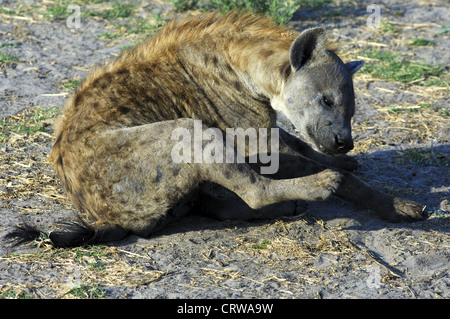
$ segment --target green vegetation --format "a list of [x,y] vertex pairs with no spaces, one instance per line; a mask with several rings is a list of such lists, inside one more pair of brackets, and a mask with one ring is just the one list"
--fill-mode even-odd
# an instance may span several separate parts
[[106,256],[105,250],[106,246],[98,245],[99,246],[94,245],[80,248],[76,248],[75,255],[73,259],[76,262],[82,262],[86,261],[89,267],[93,270],[98,271],[106,269],[106,263],[102,261],[102,258]]
[[438,218],[445,218],[449,217],[450,219],[450,212],[445,211],[440,209],[438,209],[431,211],[427,212],[428,214],[428,216]]
[[111,33],[105,32],[100,34],[96,36],[95,37],[95,38],[102,39],[106,39],[111,40],[119,38],[122,35],[117,33]]
[[12,15],[10,16],[16,15],[18,16],[25,15],[25,14],[30,11],[26,9],[27,6],[20,6],[16,9],[12,9],[7,7],[4,7],[0,5],[0,13],[7,15]]
[[0,299],[33,299],[34,297],[23,292],[16,292],[15,290],[11,289],[10,289],[0,295]]
[[268,240],[264,240],[259,243],[253,245],[252,248],[255,249],[266,249],[267,247],[270,243],[270,241]]
[[[100,0],[59,0],[61,1],[47,2],[44,4],[36,5],[32,4],[28,5],[22,5],[17,9],[11,9],[0,5],[0,13],[13,16],[24,16],[28,17],[33,16],[36,14],[52,20],[63,20],[70,16],[73,12],[67,10],[69,5],[73,4],[80,6],[80,13],[82,17],[91,16],[100,17],[104,19],[113,21],[119,18],[127,18],[132,16],[137,6],[137,1],[124,3],[119,1],[111,2]],[[90,9],[89,4],[101,4],[100,8]]]
[[110,20],[114,20],[120,18],[126,18],[131,17],[136,7],[134,4],[117,2],[118,3],[112,3],[109,9],[104,10],[99,12],[89,11],[85,14],[88,16],[98,16],[104,18],[102,19]]
[[94,284],[81,283],[78,287],[73,288],[67,293],[69,294],[79,298],[99,299],[104,297],[106,293],[106,290],[102,288],[98,285]]
[[213,6],[217,8],[221,13],[226,13],[231,10],[236,9],[242,9],[253,12],[262,13],[266,14],[274,19],[278,24],[284,24],[288,22],[291,18],[294,13],[298,10],[300,6],[297,1],[284,1],[280,0],[258,1],[252,1],[246,0],[236,1],[212,0],[211,2]]
[[216,9],[223,14],[235,9],[248,11],[265,14],[270,17],[271,17],[279,24],[285,24],[291,19],[293,14],[302,6],[319,7],[331,2],[331,0],[236,0],[238,1],[230,0],[212,0],[208,1],[198,0],[173,0],[174,7],[178,11],[183,11],[196,8],[197,7],[202,10]]
[[78,80],[66,80],[61,83],[61,87],[65,89],[73,89],[77,87],[80,83],[80,81]]
[[[102,271],[106,269],[106,263],[103,259],[109,254],[107,245],[91,245],[83,247],[78,247],[71,250],[61,249],[61,254],[65,254],[75,262],[80,264],[84,264],[88,266],[91,271]],[[88,283],[82,283],[72,289],[67,293],[78,298],[85,298],[94,299],[103,298],[107,291],[98,284]]]
[[381,31],[388,33],[397,33],[401,32],[401,28],[400,28],[396,26],[391,23],[383,21],[381,21]]
[[65,19],[71,14],[67,12],[67,5],[61,4],[55,4],[48,7],[46,13],[45,11],[44,15],[52,19],[58,20]]
[[450,109],[445,109],[437,105],[429,103],[424,103],[422,104],[421,104],[417,107],[403,108],[392,108],[388,109],[388,113],[391,114],[398,114],[407,112],[410,113],[417,113],[425,109],[430,109],[434,111],[439,113],[442,116],[447,117],[445,116],[450,116]]
[[435,46],[436,44],[434,41],[418,37],[420,38],[415,38],[411,41],[408,44],[411,46]]
[[442,25],[441,28],[442,30],[436,33],[438,35],[442,35],[450,33],[450,25]]
[[439,152],[435,151],[433,148],[427,149],[416,148],[412,148],[412,149],[404,151],[406,158],[410,161],[423,166],[433,166],[450,167],[450,157],[447,153]]
[[420,109],[431,109],[439,113],[440,115],[445,116],[450,116],[450,109],[446,109],[434,104],[430,103],[424,103],[420,104]]
[[5,53],[1,51],[0,52],[0,66],[1,68],[4,64],[5,65],[15,62],[18,62],[19,60],[18,58],[10,54]]
[[155,33],[158,29],[162,27],[166,21],[158,14],[154,14],[151,19],[146,19],[138,18],[134,19],[130,24],[125,25],[126,33],[129,34],[138,34],[136,35],[143,34],[148,35],[152,33]]
[[396,81],[404,83],[408,83],[413,82],[418,85],[428,86],[432,85],[441,86],[447,86],[449,82],[444,79],[446,72],[444,67],[431,65],[423,63],[414,62],[399,54],[388,51],[371,49],[367,50],[359,51],[359,55],[369,58],[369,62],[361,69],[363,73],[368,73],[377,78]]
[[[58,0],[60,1],[45,2],[45,5],[26,4],[22,5],[17,9],[11,9],[0,5],[0,13],[13,16],[39,16],[54,20],[60,20],[65,19],[74,12],[67,12],[68,5],[72,4],[80,6],[81,17],[99,17],[111,21],[122,18],[132,18],[140,2],[136,0],[132,1],[122,2],[117,0],[112,2],[101,0]],[[308,7],[319,8],[324,6],[333,2],[333,0],[172,0],[175,10],[179,11],[183,11],[197,8],[206,11],[217,9],[223,14],[233,9],[244,10],[265,14],[271,17],[279,24],[284,24],[289,21],[294,13],[302,7]]]
[[450,116],[450,109],[442,109],[440,112],[442,116]]
[[99,37],[102,38],[113,39],[118,38],[125,35],[133,35],[137,36],[133,40],[134,44],[120,47],[122,50],[129,49],[133,47],[147,37],[155,33],[163,26],[166,21],[158,14],[154,14],[149,18],[145,19],[137,16],[134,16],[129,19],[122,21],[113,23],[115,28],[114,32],[101,34]]
[[16,48],[17,46],[17,41],[15,40],[10,40],[12,41],[7,41],[0,44],[0,48]]
[[[1,50],[0,51],[0,67],[16,62],[19,62],[19,59],[15,56],[11,54],[5,52]],[[17,46],[17,42],[14,40],[10,41],[6,41],[2,43],[0,43],[0,48],[16,48]]]
[[184,11],[192,9],[194,9],[199,1],[197,0],[172,0],[175,10],[180,11]]
[[48,128],[48,123],[46,123],[49,119],[53,119],[59,115],[61,111],[59,107],[50,108],[46,108],[36,107],[38,108],[28,109],[19,115],[6,117],[0,119],[0,142],[4,143],[9,138],[12,133],[29,135],[38,132],[47,132]]

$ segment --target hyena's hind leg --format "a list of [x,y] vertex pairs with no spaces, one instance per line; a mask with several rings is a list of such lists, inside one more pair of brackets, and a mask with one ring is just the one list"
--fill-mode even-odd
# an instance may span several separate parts
[[306,211],[306,202],[299,200],[290,200],[274,203],[257,209],[253,209],[242,200],[239,196],[225,188],[216,184],[206,183],[200,186],[199,194],[195,205],[193,209],[193,213],[203,215],[221,220],[252,220],[275,219],[289,216],[298,215]]
[[181,218],[188,213],[196,200],[198,187],[200,181],[197,171],[191,164],[182,162],[178,163],[172,157],[172,150],[177,142],[171,139],[172,133],[177,129],[191,126],[192,120],[186,119],[160,122],[130,128],[125,128],[102,133],[102,143],[106,143],[110,146],[106,153],[93,169],[102,173],[98,175],[104,185],[99,185],[108,192],[102,196],[105,200],[105,204],[113,211],[106,214],[105,223],[118,225],[132,233],[141,236],[148,236],[171,221]]
[[[145,237],[174,219],[179,218],[188,213],[194,201],[198,182],[195,171],[190,168],[189,164],[176,164],[171,159],[171,149],[175,142],[171,140],[171,131],[184,124],[182,119],[179,123],[174,121],[161,122],[134,127],[108,130],[91,137],[83,152],[73,154],[73,148],[65,147],[64,168],[62,174],[71,176],[71,185],[66,185],[67,193],[79,210],[79,220],[59,224],[47,235],[55,247],[70,247],[119,240],[131,233]],[[7,237],[17,243],[31,241],[42,235],[41,231],[30,225],[22,225],[11,232]],[[72,182],[76,178],[76,183]]]

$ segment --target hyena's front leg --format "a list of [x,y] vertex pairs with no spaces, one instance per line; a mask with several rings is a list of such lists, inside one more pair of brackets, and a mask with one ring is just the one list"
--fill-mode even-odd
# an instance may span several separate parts
[[[172,135],[176,139],[180,136],[184,137],[174,147],[172,153],[172,160],[176,157],[175,161],[189,162],[187,165],[191,171],[195,172],[195,179],[201,184],[205,182],[214,183],[221,185],[237,195],[253,210],[258,210],[269,205],[284,201],[295,200],[299,199],[313,201],[327,199],[341,184],[342,173],[324,167],[310,175],[291,179],[277,180],[263,176],[254,170],[246,163],[241,161],[242,157],[237,155],[233,143],[228,143],[228,139],[224,140],[220,131],[207,128],[200,123],[190,119],[180,119],[172,122],[177,125],[176,134]],[[230,162],[229,154],[233,155]],[[165,122],[167,128],[170,122]],[[189,142],[192,136],[194,141]],[[186,145],[190,151],[186,151]],[[203,137],[209,138],[204,141]],[[211,140],[212,135],[216,136]]]
[[347,172],[343,172],[343,177],[344,177],[340,186],[335,193],[338,196],[346,200],[357,204],[373,211],[381,218],[393,222],[407,221],[422,220],[426,218],[425,206],[402,198],[392,196],[370,187],[355,176]]
[[325,200],[337,190],[341,184],[343,175],[339,172],[325,168],[321,171],[311,175],[289,179],[276,180],[261,175],[256,172],[246,163],[222,163],[224,164],[213,163],[195,167],[199,173],[200,179],[205,181],[219,184],[233,192],[237,195],[249,206],[255,210],[283,201],[292,200],[301,200],[314,201]]
[[[336,169],[335,171],[340,173],[342,177],[342,181],[334,194],[348,201],[373,211],[381,218],[390,221],[396,222],[406,220],[404,221],[420,220],[425,218],[424,206],[408,200],[392,196],[375,189],[371,187],[352,174],[344,170],[340,170]],[[292,150],[283,150],[290,154],[281,153],[279,160],[280,164],[279,171],[273,176],[276,178],[294,178],[300,176],[304,176],[307,174],[314,174],[327,168],[327,167],[314,161],[308,159],[300,155],[293,155]]]

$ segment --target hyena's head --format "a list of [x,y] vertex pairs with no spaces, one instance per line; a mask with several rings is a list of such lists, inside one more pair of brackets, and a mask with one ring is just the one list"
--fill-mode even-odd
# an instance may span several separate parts
[[279,101],[274,105],[275,109],[283,113],[309,142],[315,145],[317,149],[328,155],[337,155],[346,153],[353,148],[353,142],[351,134],[351,119],[354,114],[355,108],[354,91],[353,87],[352,76],[365,62],[357,61],[345,63],[334,53],[326,49],[326,37],[324,28],[313,28],[302,32],[292,44],[290,50],[290,60],[292,71],[287,81]]

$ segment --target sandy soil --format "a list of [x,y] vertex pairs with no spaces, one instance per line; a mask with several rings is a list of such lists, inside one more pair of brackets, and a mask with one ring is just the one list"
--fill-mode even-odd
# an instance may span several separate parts
[[[393,224],[378,220],[370,213],[336,199],[321,203],[310,203],[303,215],[277,220],[247,222],[219,221],[194,215],[173,224],[149,238],[130,237],[112,245],[53,250],[46,242],[12,248],[3,241],[0,245],[0,298],[361,298],[450,298],[450,218],[449,209],[450,173],[448,69],[443,78],[447,85],[422,86],[420,81],[403,83],[377,78],[363,72],[354,77],[357,109],[354,121],[355,150],[351,152],[362,166],[355,174],[378,188],[426,204],[430,217],[422,222]],[[48,230],[57,221],[74,218],[76,212],[66,198],[47,161],[52,142],[54,113],[44,113],[61,107],[72,90],[71,81],[79,81],[94,65],[111,59],[127,46],[142,38],[142,33],[119,33],[117,25],[99,17],[83,17],[79,29],[68,29],[65,19],[47,17],[48,3],[3,1],[0,12],[0,51],[14,56],[18,60],[0,64],[0,114],[2,121],[0,148],[0,236],[4,236],[11,227],[26,220]],[[339,43],[344,60],[361,58],[363,48],[380,48],[396,52],[414,61],[444,66],[449,62],[449,24],[450,9],[448,1],[384,1],[381,8],[383,28],[371,29],[366,26],[366,1],[356,4],[344,2],[341,6],[317,10],[304,9],[295,14],[291,26],[299,30],[312,26],[326,26],[329,35]],[[158,13],[164,20],[175,16],[171,5],[161,0],[136,9],[136,15],[153,20]],[[413,47],[407,44],[418,36],[434,40],[435,46]],[[27,5],[40,5],[36,10],[27,10]],[[40,128],[28,132],[23,126]],[[107,4],[95,4],[94,9],[100,9]],[[379,63],[373,59],[366,59],[366,63]]]

